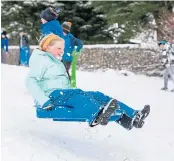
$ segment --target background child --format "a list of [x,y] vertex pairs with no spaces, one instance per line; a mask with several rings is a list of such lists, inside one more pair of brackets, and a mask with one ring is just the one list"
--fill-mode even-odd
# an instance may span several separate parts
[[19,33],[20,38],[19,39],[20,52],[19,57],[19,64],[21,65],[28,66],[29,64],[30,53],[29,42],[27,35],[22,31]]
[[[162,50],[162,55],[163,57],[162,62],[165,68],[164,71],[163,75],[164,79],[164,87],[160,89],[164,90],[167,90],[168,88],[168,84],[169,76],[168,78],[169,74],[171,78],[174,85],[174,51],[172,49],[171,43],[170,45],[167,41],[163,40],[161,41],[160,41],[158,45],[159,45],[159,46]],[[174,92],[174,89],[172,89],[171,92]]]
[[8,54],[8,39],[6,35],[6,31],[3,31],[1,34],[1,63],[5,63],[7,54]]
[[54,8],[48,7],[50,8],[45,9],[41,14],[40,16],[42,24],[41,26],[41,30],[42,36],[44,36],[48,34],[53,33],[63,38],[64,37],[62,28],[58,20],[56,20],[58,16],[62,10],[59,8]]
[[[61,25],[62,27],[64,36],[65,44],[64,54],[62,60],[63,64],[64,64],[69,77],[70,79],[69,69],[70,69],[73,58],[73,55],[72,54],[75,49],[75,51],[76,53],[80,53],[81,48],[82,50],[83,44],[81,40],[74,37],[70,32],[71,27],[72,23],[70,22],[65,22]],[[74,47],[76,46],[77,48]]]

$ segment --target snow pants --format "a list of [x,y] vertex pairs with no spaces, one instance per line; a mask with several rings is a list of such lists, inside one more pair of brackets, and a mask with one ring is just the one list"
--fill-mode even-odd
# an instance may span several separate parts
[[165,69],[164,72],[163,76],[164,78],[164,88],[168,88],[168,80],[169,80],[168,76],[170,75],[171,79],[174,85],[174,65],[172,66],[171,66]]
[[[37,116],[39,118],[52,118],[53,120],[60,121],[78,121],[91,123],[96,117],[97,115],[106,104],[110,101],[111,97],[107,96],[100,92],[88,91],[84,91],[80,89],[59,89],[61,90],[56,90],[51,93],[49,97],[54,102],[54,106],[53,110],[49,111],[44,110],[41,108],[37,108]],[[118,102],[120,108],[115,111],[110,118],[110,121],[115,121],[119,120],[122,116],[125,113],[128,117],[132,118],[136,115],[136,110],[135,110],[123,103],[119,101]],[[36,107],[39,107],[39,105],[36,105]]]
[[25,47],[20,48],[19,60],[19,64],[21,65],[28,66],[29,65],[30,51],[29,47],[25,46]]

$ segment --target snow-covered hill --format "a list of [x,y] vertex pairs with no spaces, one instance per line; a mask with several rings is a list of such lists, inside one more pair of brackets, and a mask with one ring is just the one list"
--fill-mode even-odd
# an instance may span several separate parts
[[[25,78],[29,68],[5,65],[1,65],[2,71],[2,98],[1,113],[2,121],[1,125],[2,135],[1,140],[2,138],[2,161],[174,161],[174,93],[159,91],[163,84],[163,80],[160,78],[151,78],[144,76],[139,76],[131,74],[128,76],[124,76],[115,71],[111,70],[104,72],[99,71],[93,72],[86,72],[78,71],[77,76],[77,83],[79,87],[85,90],[99,90],[111,96],[116,98],[137,109],[141,109],[144,104],[151,104],[151,113],[143,129],[133,129],[131,132],[124,129],[116,123],[111,123],[107,126],[100,126],[93,128],[88,127],[87,123],[54,122],[51,120],[41,119],[37,119],[35,115],[35,110],[32,98],[25,87]],[[172,84],[168,85],[172,88]]]

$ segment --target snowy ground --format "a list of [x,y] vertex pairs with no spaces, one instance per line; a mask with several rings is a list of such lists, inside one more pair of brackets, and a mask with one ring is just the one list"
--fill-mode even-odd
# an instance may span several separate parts
[[[35,115],[35,110],[33,106],[33,100],[26,90],[24,83],[28,68],[5,65],[2,66],[2,99],[1,112],[2,120],[1,127],[2,132],[1,143],[2,161],[174,161],[174,94],[169,92],[164,92],[159,90],[163,83],[162,78],[152,78],[141,76],[131,75],[127,77],[119,74],[119,73],[112,70],[105,72],[98,71],[94,72],[78,72],[77,74],[78,86],[85,90],[99,90],[128,104],[138,109],[142,108],[144,104],[151,104],[151,113],[143,129],[133,129],[131,132],[124,129],[116,123],[110,123],[107,127],[99,126],[95,128],[89,128],[87,123],[78,123],[54,122],[51,120],[37,119]],[[169,87],[173,87],[171,83]]]

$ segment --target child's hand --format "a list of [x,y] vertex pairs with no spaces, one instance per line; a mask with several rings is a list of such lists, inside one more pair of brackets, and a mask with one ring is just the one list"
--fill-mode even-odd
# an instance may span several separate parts
[[47,110],[47,111],[52,110],[54,106],[51,100],[48,100],[47,103],[46,101],[42,107],[42,109]]
[[73,51],[75,52],[74,55],[77,56],[81,55],[81,53],[82,49],[78,50]]

